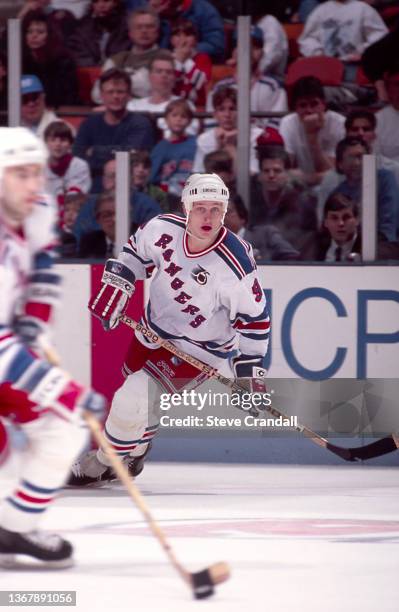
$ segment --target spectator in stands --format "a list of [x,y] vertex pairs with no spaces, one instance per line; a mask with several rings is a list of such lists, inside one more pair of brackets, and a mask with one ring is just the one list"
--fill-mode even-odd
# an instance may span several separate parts
[[319,79],[310,76],[299,79],[293,86],[291,98],[291,105],[294,111],[282,119],[280,126],[280,132],[283,138],[286,150],[290,156],[291,166],[298,169],[300,176],[311,186],[321,183],[324,173],[334,166],[336,145],[344,136],[344,126],[345,118],[334,111],[326,110],[323,87]]
[[46,101],[43,86],[39,78],[34,75],[23,75],[21,79],[21,126],[25,127],[33,131],[38,137],[43,138],[46,127],[52,122],[58,120],[57,115],[46,107]]
[[91,0],[89,9],[85,16],[79,20],[74,32],[67,42],[79,66],[98,66],[103,64],[106,59],[122,51],[128,50],[131,44],[128,36],[127,19],[125,8],[120,0]]
[[90,0],[51,0],[51,5],[55,11],[69,11],[73,14],[76,19],[82,18],[86,12],[90,4]]
[[[128,73],[131,79],[132,87],[132,95],[136,98],[141,98],[149,95],[150,91],[149,72],[149,66],[150,62],[157,53],[159,48],[157,43],[159,35],[159,18],[156,12],[149,8],[141,8],[130,14],[128,18],[128,32],[132,47],[128,50],[119,52],[107,59],[103,66],[103,72],[114,67],[123,70]],[[99,87],[99,82],[97,81],[92,90],[92,98],[95,103],[99,104],[101,101]]]
[[83,234],[80,239],[79,254],[80,258],[99,258],[103,259],[116,256],[115,247],[115,234],[116,230],[115,215],[115,192],[103,192],[98,198],[95,205],[95,217],[100,229],[94,230]]
[[[257,26],[251,26],[251,83],[250,104],[251,112],[287,112],[287,96],[285,90],[275,78],[261,74],[260,63],[263,52],[264,39],[262,30]],[[212,100],[215,93],[220,89],[226,87],[237,87],[237,73],[233,76],[224,78],[216,83],[208,95],[207,106],[207,110],[213,110]],[[254,119],[254,121],[257,125],[264,126],[268,124],[273,124],[278,126],[280,122],[279,118]],[[233,52],[232,61],[234,65],[236,61],[237,46]]]
[[388,105],[376,113],[377,119],[377,146],[380,153],[385,156],[395,161],[399,162],[399,64],[398,62],[385,73],[384,82],[388,101]]
[[299,252],[295,250],[289,242],[284,239],[279,230],[275,227],[267,224],[255,227],[252,231],[247,229],[248,219],[248,212],[241,197],[237,194],[232,194],[230,198],[224,222],[226,227],[231,231],[248,242],[252,245],[255,259],[260,260],[288,260],[299,259]]
[[78,257],[78,241],[74,231],[74,227],[80,210],[87,196],[74,189],[70,189],[65,195],[63,207],[63,217],[60,229],[60,256],[65,258]]
[[[155,216],[161,213],[161,209],[158,203],[146,193],[139,190],[132,184],[130,204],[131,227],[132,231],[136,231],[139,226]],[[74,232],[79,241],[83,234],[101,229],[95,217],[95,208],[99,193],[90,196],[80,210],[77,220],[74,227]],[[115,191],[116,187],[116,163],[115,159],[110,159],[104,166],[100,190],[107,191]]]
[[[219,12],[211,3],[206,0],[148,0],[148,4],[159,13],[161,20],[161,37],[160,46],[166,48],[170,47],[171,31],[176,22],[182,19],[190,21],[194,26],[198,33],[197,53],[206,53],[214,60],[220,61],[224,59],[225,41],[223,22]],[[128,8],[132,10],[146,4],[146,0],[127,0]]]
[[[157,143],[151,153],[152,171],[150,177],[150,182],[159,185],[168,195],[174,196],[180,203],[183,186],[191,173],[196,149],[196,137],[187,135],[186,130],[193,117],[192,111],[186,100],[178,99],[169,103],[165,111],[165,119],[170,136]],[[179,208],[177,203],[173,208]]]
[[285,239],[298,251],[302,248],[308,238],[313,235],[317,229],[316,208],[316,198],[294,177],[289,172],[289,157],[282,146],[270,145],[259,148],[259,174],[251,180],[250,211],[250,229],[259,224],[271,223],[278,228]]
[[209,55],[197,52],[198,34],[193,24],[189,21],[182,20],[177,22],[172,28],[171,35],[171,46],[175,62],[175,72],[176,79],[174,91],[175,94],[190,101],[197,106],[205,106],[206,100],[206,83],[210,79],[212,64]]
[[387,33],[388,29],[377,11],[362,0],[328,0],[313,10],[306,21],[304,29],[298,40],[300,52],[305,56],[325,55],[341,59],[346,65],[345,80],[355,80],[356,72],[362,54],[367,47],[378,40]]
[[330,195],[325,204],[323,214],[323,227],[304,247],[301,252],[301,259],[308,260],[333,262],[352,261],[359,261],[361,254],[361,238],[359,209],[357,203],[350,198],[340,193],[335,193]]
[[[159,50],[151,60],[149,64],[150,96],[144,98],[132,100],[127,104],[130,111],[156,113],[164,113],[167,106],[171,101],[178,98],[172,93],[175,85],[175,67],[173,55],[167,50]],[[164,117],[157,120],[157,126],[165,138],[170,136]],[[187,130],[188,135],[198,134],[199,129],[199,124],[198,120],[192,120]]]
[[[346,137],[351,137],[360,138],[364,140],[372,153],[377,154],[377,167],[386,169],[394,173],[397,184],[399,185],[399,162],[390,159],[382,155],[378,154],[378,148],[376,145],[376,115],[371,111],[364,109],[351,111],[348,115],[345,122]],[[325,203],[331,192],[344,180],[344,176],[335,169],[331,169],[325,175],[320,186],[318,193],[318,215],[321,222]]]
[[63,46],[61,38],[57,35],[57,31],[51,26],[48,16],[42,11],[30,11],[25,16],[22,22],[22,61],[23,71],[28,74],[35,74],[42,82],[46,96],[47,104],[51,107],[57,107],[61,105],[78,104],[78,85],[75,61],[71,55]]
[[[336,168],[344,177],[344,181],[340,183],[333,193],[341,193],[348,197],[356,202],[362,202],[362,159],[363,155],[370,152],[368,145],[360,138],[348,137],[338,142],[336,153]],[[381,167],[377,172],[377,224],[378,238],[392,242],[396,240],[397,226],[397,220],[399,216],[399,196],[397,184],[393,173]]]
[[[235,88],[228,87],[224,87],[217,90],[214,95],[212,102],[214,108],[213,115],[217,125],[201,134],[197,139],[197,149],[193,167],[194,172],[204,172],[204,156],[212,151],[221,150],[227,151],[234,161],[234,166],[236,166],[237,145],[237,92]],[[255,174],[258,170],[258,166],[255,149],[256,145],[256,141],[262,132],[261,128],[252,125],[250,135],[250,172]]]
[[284,80],[288,56],[288,40],[284,29],[281,24],[273,15],[267,14],[258,21],[257,26],[262,30],[264,42],[263,45],[263,53],[259,65],[259,70],[261,74],[267,74],[281,80]]
[[60,211],[62,211],[66,193],[72,189],[75,189],[84,194],[89,192],[91,185],[91,179],[89,166],[86,161],[78,157],[72,156],[72,145],[74,141],[74,137],[71,129],[64,121],[56,121],[49,124],[44,133],[44,140],[47,146],[49,152],[49,156],[46,168],[46,187],[58,203]]
[[366,76],[375,86],[378,93],[378,97],[380,101],[384,102],[388,101],[387,93],[385,88],[384,75],[387,71],[397,68],[397,63],[399,55],[399,19],[396,27],[382,38],[368,47],[363,54],[361,60],[361,65]]
[[146,117],[128,111],[127,106],[131,93],[131,82],[129,76],[123,71],[116,69],[111,69],[101,75],[100,82],[100,89],[105,111],[100,113],[95,111],[80,125],[73,148],[74,154],[86,160],[89,164],[93,178],[92,192],[98,192],[101,181],[101,176],[104,163],[112,157],[115,151],[125,151],[135,149],[143,149],[150,150],[154,143],[154,131],[151,121]]
[[153,200],[158,203],[163,212],[169,212],[169,207],[167,193],[156,185],[149,182],[151,171],[151,158],[148,151],[136,151],[131,154],[131,178],[133,190],[141,192],[149,196]]
[[[49,22],[49,29],[53,32],[55,29],[64,41],[72,34],[77,22],[77,18],[74,13],[72,5],[77,1],[81,2],[82,0],[58,0],[25,0],[23,5],[16,16],[20,19],[24,19],[27,14],[32,11],[42,11],[48,16]],[[89,2],[84,0],[86,6]]]
[[215,150],[205,155],[203,161],[205,173],[214,173],[219,175],[230,191],[234,191],[235,187],[236,177],[234,169],[234,161],[230,154],[224,150]]

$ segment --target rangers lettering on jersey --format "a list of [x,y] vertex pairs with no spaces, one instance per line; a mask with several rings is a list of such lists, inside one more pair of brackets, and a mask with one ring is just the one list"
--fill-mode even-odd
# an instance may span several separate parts
[[161,337],[173,340],[174,344],[211,364],[222,358],[229,359],[237,350],[247,355],[264,355],[267,349],[270,323],[265,296],[260,286],[250,245],[223,227],[213,244],[199,253],[191,253],[189,249],[184,218],[173,214],[165,214],[152,219],[132,237],[124,247],[118,259],[131,269],[137,279],[146,279],[148,270],[153,270],[149,301],[141,322]]

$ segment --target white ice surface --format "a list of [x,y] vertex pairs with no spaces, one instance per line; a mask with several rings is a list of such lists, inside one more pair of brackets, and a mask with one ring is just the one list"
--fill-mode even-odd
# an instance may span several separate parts
[[[399,473],[393,468],[371,468],[366,466],[314,467],[184,464],[150,463],[137,482],[154,516],[168,537],[181,563],[191,571],[197,571],[221,560],[228,562],[232,570],[231,579],[217,587],[213,598],[196,602],[180,577],[170,565],[158,543],[149,532],[142,516],[121,485],[115,483],[102,489],[66,490],[43,519],[43,528],[57,532],[72,541],[75,547],[76,566],[60,571],[0,571],[0,590],[77,590],[77,608],[52,607],[52,609],[123,611],[186,612],[202,610],[213,612],[395,612],[399,609]],[[42,607],[13,607],[12,610],[47,610]],[[2,494],[9,481],[0,482]]]

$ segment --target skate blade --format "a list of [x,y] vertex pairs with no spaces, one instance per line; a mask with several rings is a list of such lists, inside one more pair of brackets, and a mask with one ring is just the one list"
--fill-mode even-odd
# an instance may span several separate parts
[[81,490],[88,489],[92,489],[103,488],[108,485],[116,481],[116,477],[115,479],[111,479],[93,482],[84,484],[67,483],[62,487],[65,489]]
[[4,570],[36,571],[47,570],[53,570],[66,569],[72,567],[74,564],[73,556],[62,560],[52,560],[54,561],[36,559],[27,555],[19,554],[8,554],[0,553],[0,568]]

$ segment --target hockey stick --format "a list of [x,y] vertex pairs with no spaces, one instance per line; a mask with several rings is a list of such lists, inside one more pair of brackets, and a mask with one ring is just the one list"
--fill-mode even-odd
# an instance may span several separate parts
[[[303,434],[316,444],[330,451],[345,460],[351,462],[373,458],[392,451],[399,447],[399,437],[397,437],[395,443],[395,437],[391,436],[362,447],[345,448],[332,444],[326,439],[302,424],[296,426],[292,425],[291,428]],[[157,334],[141,324],[126,315],[121,315],[119,320],[129,327],[140,332],[143,336],[165,348],[178,357],[194,366],[201,371],[207,374],[209,378],[213,378],[237,392],[240,393],[247,391],[234,381],[225,377],[215,369],[196,358],[186,353],[177,347],[171,342],[162,338]],[[287,415],[279,410],[271,406],[265,406],[261,409],[268,412],[274,416],[289,419]]]
[[[214,586],[227,580],[230,576],[230,569],[227,563],[223,562],[215,563],[201,571],[192,573],[187,571],[177,558],[171,546],[164,533],[154,519],[141,493],[124,465],[102,432],[100,421],[91,413],[85,410],[83,415],[86,422],[97,443],[106,453],[113,469],[118,477],[125,487],[128,493],[144,517],[151,531],[162,547],[171,563],[184,581],[192,589],[195,599],[202,599],[211,596],[214,592]],[[53,365],[60,365],[60,359],[55,351],[43,338],[39,338],[39,343],[46,358]]]

